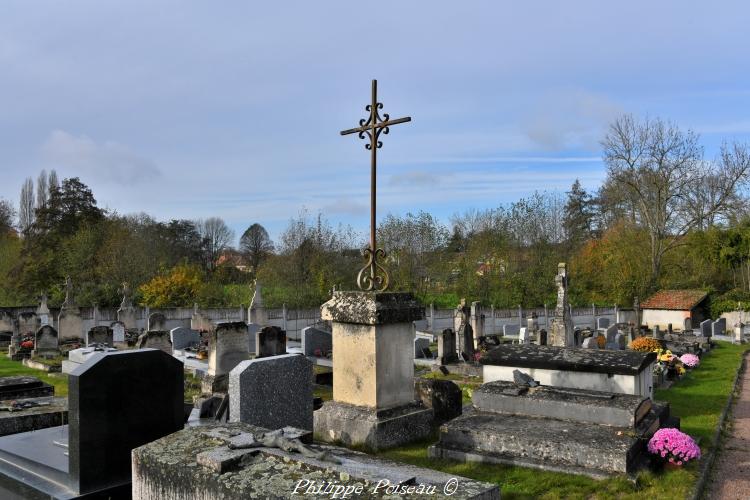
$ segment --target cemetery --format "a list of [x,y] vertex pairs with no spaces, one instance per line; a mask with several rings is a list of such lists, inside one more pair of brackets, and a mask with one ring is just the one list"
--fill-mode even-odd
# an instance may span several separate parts
[[[741,110],[747,109],[745,58],[741,9],[635,6],[523,5],[378,5],[365,17],[355,7],[298,5],[289,13],[272,4],[186,7],[176,15],[161,5],[46,7],[45,17],[19,6],[0,20],[8,50],[0,51],[7,72],[0,154],[4,166],[0,186],[0,499],[216,500],[309,498],[498,500],[502,498],[651,499],[750,498],[750,251],[750,133]],[[415,112],[413,116],[387,113],[375,78],[363,89],[362,74],[387,74],[387,101]],[[368,90],[363,115],[349,115],[362,90]],[[668,113],[697,128],[682,129]]]

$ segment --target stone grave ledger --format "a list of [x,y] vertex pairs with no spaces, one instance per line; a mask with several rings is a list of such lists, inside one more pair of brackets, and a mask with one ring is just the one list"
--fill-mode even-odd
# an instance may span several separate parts
[[27,376],[13,376],[9,377],[0,377],[0,401],[39,397],[54,396],[54,387],[46,383],[35,377]]
[[0,437],[0,483],[4,489],[20,497],[65,499],[70,498],[123,498],[131,489],[131,453],[132,449],[183,429],[184,418],[183,398],[184,384],[182,363],[159,350],[144,349],[97,354],[77,367],[69,376],[68,425]]
[[209,394],[218,392],[225,393],[228,389],[228,378],[230,371],[243,361],[249,359],[248,344],[248,325],[243,322],[219,323],[210,333],[209,346],[208,369],[207,374],[202,380],[202,393]]
[[326,441],[340,441],[348,445],[363,445],[372,449],[383,449],[429,435],[433,412],[414,399],[414,331],[412,322],[423,318],[423,309],[409,293],[353,292],[335,292],[333,298],[322,306],[322,319],[332,321],[333,362],[333,401],[325,402],[322,408],[315,412],[315,434]]
[[567,348],[551,346],[513,345],[502,345],[486,353],[479,361],[483,366],[483,382],[504,381],[514,381],[513,371],[518,370],[529,375],[541,384],[556,387],[563,387],[628,394],[653,397],[653,366],[656,361],[656,354],[624,350],[613,351],[609,350]]
[[486,383],[474,392],[472,410],[440,427],[440,440],[428,449],[429,457],[438,458],[508,464],[599,477],[617,474],[631,474],[650,463],[651,457],[645,450],[645,443],[670,417],[668,403],[655,403],[646,397],[605,392],[540,386],[530,387],[510,382],[499,381]]
[[298,354],[281,355],[242,361],[229,373],[230,421],[247,423],[271,429],[277,429],[288,426],[313,431],[313,365],[305,356]]
[[[191,427],[135,449],[132,456],[133,483],[132,500],[223,499],[227,500],[308,498],[403,498],[422,500],[441,498],[487,500],[500,499],[497,485],[396,462],[335,446],[308,444],[310,435],[299,429],[289,428],[273,432],[247,424],[228,424],[199,427]],[[337,496],[320,492],[329,485],[340,488]],[[412,489],[400,495],[392,490],[399,485]]]

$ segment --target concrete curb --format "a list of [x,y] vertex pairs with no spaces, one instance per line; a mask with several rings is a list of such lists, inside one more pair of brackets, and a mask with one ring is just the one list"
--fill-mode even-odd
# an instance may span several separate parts
[[726,427],[727,416],[734,402],[741,374],[746,370],[746,358],[750,350],[750,348],[744,351],[742,355],[742,360],[734,379],[733,386],[721,415],[716,429],[712,439],[713,445],[710,452],[703,462],[698,480],[695,485],[692,494],[688,497],[692,500],[700,500],[703,494],[710,475],[712,466],[715,460],[719,447],[722,430]]

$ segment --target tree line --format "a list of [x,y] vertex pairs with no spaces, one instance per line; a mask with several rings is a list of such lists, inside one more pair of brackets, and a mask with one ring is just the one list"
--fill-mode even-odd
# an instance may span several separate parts
[[[698,135],[659,118],[638,120],[627,114],[613,122],[601,142],[607,179],[591,193],[576,179],[566,193],[538,192],[515,202],[484,210],[469,208],[443,222],[424,211],[384,217],[377,229],[379,242],[384,249],[393,289],[414,291],[424,302],[452,308],[462,296],[499,307],[534,306],[555,303],[554,277],[558,262],[569,262],[572,300],[577,306],[591,303],[628,305],[660,288],[703,288],[717,295],[716,304],[750,300],[750,217],[746,192],[750,175],[750,153],[745,143],[723,143],[717,158],[706,159]],[[23,182],[18,210],[0,199],[0,305],[31,303],[43,292],[60,303],[65,276],[72,276],[79,304],[117,305],[122,282],[130,283],[140,302],[153,306],[183,306],[197,303],[208,306],[248,304],[254,278],[264,284],[266,302],[271,306],[316,307],[330,296],[332,288],[352,289],[366,238],[348,226],[335,226],[322,214],[299,213],[274,243],[260,222],[252,222],[240,238],[238,248],[231,248],[235,236],[222,219],[158,221],[145,214],[126,216],[100,209],[90,189],[77,178],[59,180],[54,171]]]

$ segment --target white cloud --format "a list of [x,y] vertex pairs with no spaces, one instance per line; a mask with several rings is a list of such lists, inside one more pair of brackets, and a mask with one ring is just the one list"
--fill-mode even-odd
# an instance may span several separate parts
[[84,175],[88,178],[93,178],[120,184],[131,185],[143,183],[158,177],[162,174],[154,162],[135,153],[127,147],[112,141],[97,143],[86,135],[77,136],[61,130],[54,130],[42,147],[44,157],[51,167],[64,167],[75,175]]

